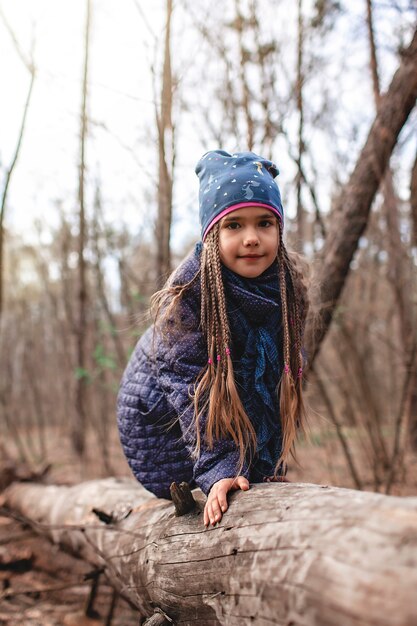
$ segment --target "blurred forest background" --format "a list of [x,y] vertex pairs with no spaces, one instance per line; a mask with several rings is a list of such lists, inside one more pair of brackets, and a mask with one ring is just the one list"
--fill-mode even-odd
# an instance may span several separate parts
[[[375,115],[416,28],[417,6],[414,0],[212,0],[159,0],[145,3],[140,0],[68,2],[0,0],[2,74],[0,258],[0,401],[1,455],[34,468],[52,462],[54,478],[66,481],[129,473],[118,442],[115,413],[117,388],[133,346],[149,322],[146,315],[149,298],[198,237],[198,185],[194,164],[208,149],[252,150],[273,159],[281,170],[279,180],[286,212],[286,245],[304,254],[314,277],[323,266],[326,241],[344,210],[339,200],[360,154]],[[301,440],[296,448],[302,467],[291,464],[289,478],[405,495],[417,493],[417,393],[415,365],[417,294],[417,116],[415,108],[403,125],[350,266],[329,329],[308,375],[307,396],[312,413],[310,441]]]

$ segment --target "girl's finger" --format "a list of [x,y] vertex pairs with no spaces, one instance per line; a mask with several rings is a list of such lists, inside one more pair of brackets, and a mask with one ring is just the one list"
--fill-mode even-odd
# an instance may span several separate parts
[[219,494],[218,499],[221,510],[224,513],[227,509],[227,497],[226,492],[221,492],[223,493]]
[[212,514],[211,520],[213,524],[219,521],[220,521],[221,517],[220,505],[218,500],[216,497],[212,502],[211,506]]
[[236,480],[233,487],[236,490],[240,488],[240,489],[244,490],[248,490],[249,488],[249,483],[247,479],[243,476],[239,476]]
[[224,512],[228,508],[227,503],[227,494],[229,490],[233,489],[233,482],[231,479],[229,482],[225,484],[223,488],[219,490],[218,494],[218,500],[220,509]]
[[211,523],[214,518],[212,507],[212,501],[211,499],[207,502],[206,506],[207,510],[207,526]]
[[207,502],[204,508],[204,525],[207,527],[209,524],[209,519],[208,506],[208,502]]
[[212,508],[212,500],[209,500],[207,503],[207,509],[208,523],[213,523],[214,519],[214,514]]
[[240,483],[241,489],[248,490],[250,487],[249,481],[244,477],[243,477],[240,479]]
[[212,523],[213,525],[220,521],[222,517],[222,515],[219,501],[216,497],[216,499],[212,504],[211,511],[212,509]]

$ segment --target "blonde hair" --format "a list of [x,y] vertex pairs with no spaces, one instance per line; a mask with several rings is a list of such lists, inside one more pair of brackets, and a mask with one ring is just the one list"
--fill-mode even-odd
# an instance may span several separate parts
[[[215,440],[226,438],[234,440],[239,452],[239,467],[237,475],[241,473],[245,460],[249,463],[256,449],[256,433],[251,421],[244,408],[236,387],[233,365],[230,352],[231,336],[222,277],[219,242],[219,224],[216,224],[207,234],[201,255],[200,269],[187,285],[172,285],[172,279],[168,281],[167,286],[153,296],[152,303],[155,316],[155,324],[163,328],[168,323],[176,328],[181,322],[178,318],[179,305],[183,296],[200,276],[201,294],[201,329],[207,339],[208,361],[198,376],[192,392],[195,420],[196,442],[193,456],[198,457],[201,449],[202,435],[199,427],[203,414],[207,415],[204,437],[208,448],[212,449]],[[288,253],[283,243],[281,230],[279,226],[279,246],[277,254],[278,274],[282,301],[283,329],[284,369],[277,388],[279,396],[283,441],[281,454],[276,465],[274,475],[278,475],[281,465],[285,472],[289,455],[295,459],[295,442],[298,428],[305,433],[306,412],[302,392],[302,337],[308,308],[307,287],[298,266],[300,258],[296,253]]]

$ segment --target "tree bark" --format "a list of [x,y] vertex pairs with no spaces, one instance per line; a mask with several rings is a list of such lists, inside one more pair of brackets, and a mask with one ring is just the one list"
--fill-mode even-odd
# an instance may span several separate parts
[[166,23],[164,60],[162,82],[160,113],[156,112],[156,117],[158,133],[158,149],[159,167],[158,190],[158,214],[156,226],[157,252],[157,276],[158,286],[162,287],[171,272],[170,236],[172,216],[173,176],[174,160],[174,134],[172,120],[172,104],[173,90],[171,64],[170,37],[172,10],[172,0],[166,0],[166,7],[167,18]]
[[113,343],[119,366],[125,368],[126,356],[120,334],[116,331],[117,327],[117,322],[115,316],[112,311],[107,294],[106,286],[104,278],[103,263],[103,253],[99,242],[101,234],[104,234],[105,229],[103,226],[100,234],[100,224],[103,220],[100,189],[99,184],[97,184],[96,188],[94,204],[93,233],[93,240],[92,242],[95,255],[95,261],[94,266],[96,278],[96,286],[97,292],[102,309],[109,326],[111,339]]
[[368,31],[368,37],[370,49],[370,68],[372,80],[374,99],[377,107],[380,99],[380,86],[378,66],[374,33],[373,20],[373,4],[372,0],[366,0],[367,15],[366,19]]
[[[410,442],[414,450],[417,450],[417,376],[416,365],[414,361],[413,366],[413,378],[411,382],[410,389],[409,427]],[[412,246],[417,247],[417,154],[411,171],[410,190],[410,209],[412,228]]]
[[403,51],[400,65],[393,78],[386,94],[381,98],[376,117],[350,179],[344,188],[335,210],[335,218],[329,230],[325,245],[320,256],[322,262],[317,264],[318,270],[315,278],[318,288],[312,299],[312,309],[316,311],[316,315],[309,318],[305,335],[310,367],[317,355],[321,344],[330,326],[334,310],[342,292],[352,259],[357,248],[359,240],[366,227],[372,203],[385,171],[399,134],[415,104],[417,96],[417,29],[408,48]]
[[304,33],[303,4],[302,0],[298,0],[298,15],[297,26],[298,30],[297,37],[297,65],[296,72],[297,76],[296,85],[296,95],[298,118],[298,151],[297,160],[298,166],[296,178],[296,186],[297,208],[296,218],[297,222],[297,235],[295,248],[299,253],[303,253],[306,236],[305,227],[305,213],[302,201],[302,194],[303,180],[301,172],[303,163],[304,145],[303,135],[304,131],[304,106],[303,95],[304,73],[304,62],[303,58],[304,46]]
[[249,84],[247,67],[249,58],[248,51],[245,45],[245,40],[247,36],[245,32],[246,28],[246,21],[242,12],[240,0],[235,0],[235,15],[234,28],[236,32],[238,42],[239,66],[238,78],[239,78],[241,93],[241,105],[246,125],[246,144],[249,151],[253,150],[255,139],[255,122],[251,110],[251,103],[253,100]]
[[176,624],[203,626],[257,624],[340,626],[366,625],[391,626],[410,626],[417,623],[417,605],[415,601],[417,582],[417,498],[402,498],[319,485],[275,483],[252,485],[248,492],[235,492],[229,496],[229,508],[219,525],[205,529],[202,514],[205,498],[198,488],[192,492],[197,502],[195,510],[181,517],[176,516],[172,502],[156,498],[132,479],[109,478],[85,483],[72,487],[13,484],[5,492],[5,504],[31,523],[38,531],[97,566],[103,567],[110,582],[137,607],[142,617],[151,616],[156,608],[162,609]]
[[410,210],[412,225],[412,246],[417,248],[417,149],[416,154],[414,162],[411,173],[410,186]]
[[14,169],[18,160],[23,139],[25,126],[30,104],[36,73],[34,65],[30,65],[28,70],[32,73],[27,94],[22,118],[17,142],[12,161],[10,166],[5,173],[5,180],[3,190],[1,194],[0,205],[0,318],[4,308],[4,252],[5,230],[4,224],[5,220],[8,192]]
[[85,171],[86,167],[85,156],[85,151],[87,132],[87,108],[88,86],[89,51],[90,27],[91,0],[87,0],[86,11],[84,62],[82,93],[80,144],[79,187],[78,193],[79,197],[79,228],[78,251],[78,273],[79,277],[78,292],[78,323],[76,331],[77,341],[77,380],[75,404],[76,412],[72,432],[72,441],[75,452],[81,456],[83,455],[85,446],[85,435],[87,416],[86,402],[87,388],[86,353],[87,309],[86,265],[85,258],[86,234],[85,201]]
[[[415,349],[415,339],[413,331],[413,304],[411,296],[412,290],[411,278],[408,269],[410,263],[408,254],[405,245],[402,240],[400,230],[400,214],[397,197],[394,186],[394,176],[388,164],[382,185],[382,191],[384,199],[383,209],[386,217],[387,235],[387,250],[389,257],[387,276],[393,290],[395,300],[398,304],[398,309],[401,326],[400,330],[404,351],[403,349],[405,368],[410,367],[412,362],[412,355]],[[367,0],[367,16],[368,34],[370,49],[370,66],[374,95],[375,107],[377,110],[380,102],[380,87],[377,55],[373,24],[373,9],[372,0]],[[417,432],[417,396],[414,390],[416,386],[415,378],[410,386],[410,397],[409,424],[410,442],[414,450],[417,450],[417,437],[412,435]],[[404,449],[398,451],[392,460],[394,464],[400,465],[404,457]],[[404,415],[400,414],[399,419],[403,420]],[[389,475],[392,476],[394,467]]]

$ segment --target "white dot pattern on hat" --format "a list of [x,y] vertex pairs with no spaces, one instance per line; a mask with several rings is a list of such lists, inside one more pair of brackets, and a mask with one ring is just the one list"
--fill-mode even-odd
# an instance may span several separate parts
[[[265,204],[277,213],[283,226],[284,221],[283,210],[279,189],[274,180],[278,172],[273,162],[251,152],[229,153],[224,150],[215,150],[208,153],[197,163],[196,172],[200,180],[200,220],[203,238],[219,214],[228,208],[242,203]],[[263,184],[262,189],[260,179]]]

